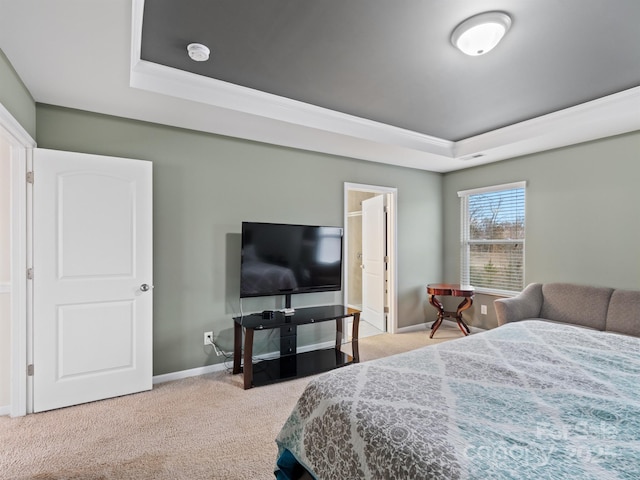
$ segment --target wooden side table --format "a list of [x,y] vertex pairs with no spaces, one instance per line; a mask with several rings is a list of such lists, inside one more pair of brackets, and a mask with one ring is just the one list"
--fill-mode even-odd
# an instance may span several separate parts
[[[466,285],[443,283],[437,284],[427,284],[427,293],[429,297],[429,303],[438,310],[438,316],[436,321],[432,324],[430,338],[432,338],[445,317],[450,318],[455,318],[460,329],[465,336],[470,334],[470,329],[464,321],[462,317],[462,312],[472,306],[474,292],[474,288],[470,285]],[[463,301],[458,306],[455,312],[445,311],[444,307],[435,295],[446,296],[463,297]]]

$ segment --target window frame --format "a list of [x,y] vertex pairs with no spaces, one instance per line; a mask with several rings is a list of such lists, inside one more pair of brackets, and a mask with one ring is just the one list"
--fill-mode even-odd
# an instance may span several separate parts
[[[475,292],[478,293],[505,296],[514,296],[521,292],[526,284],[525,280],[526,224],[526,181],[519,181],[510,183],[490,186],[458,191],[458,196],[461,200],[460,230],[460,283],[464,285],[470,285],[470,245],[474,244],[476,245],[485,244],[489,245],[496,244],[522,244],[522,284],[520,290],[510,290],[486,287],[482,286],[474,286]],[[497,192],[509,191],[507,190],[523,190],[524,196],[524,238],[520,239],[504,239],[470,240],[469,198],[475,195]]]

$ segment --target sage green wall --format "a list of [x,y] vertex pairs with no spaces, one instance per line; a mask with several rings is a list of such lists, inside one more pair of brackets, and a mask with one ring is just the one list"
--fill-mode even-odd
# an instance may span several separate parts
[[[526,222],[525,283],[540,282],[570,282],[627,289],[640,289],[640,131],[446,174],[443,181],[444,233],[444,276],[449,281],[457,281],[459,277],[460,206],[456,191],[479,187],[526,180]],[[474,325],[489,327],[497,325],[491,296],[477,296],[469,313]],[[483,303],[488,305],[489,315],[481,317],[479,306]]]
[[0,48],[0,102],[22,126],[29,134],[32,138],[36,139],[36,109],[35,102],[3,51]]
[[[399,327],[424,323],[426,307],[424,284],[441,276],[442,208],[441,175],[422,171],[292,149],[57,107],[37,104],[37,143],[44,148],[153,160],[154,171],[154,375],[163,374],[220,362],[224,359],[211,354],[203,344],[203,331],[213,330],[224,348],[232,352],[232,316],[239,313],[239,271],[241,222],[245,220],[337,225],[343,224],[343,185],[348,182],[396,187],[398,191],[398,281]],[[326,293],[293,296],[293,306],[342,302],[341,294]],[[336,329],[328,328],[305,328],[301,333],[303,343],[330,341]],[[243,300],[244,312],[257,311],[278,306],[273,298]],[[266,332],[259,332],[257,353],[278,350],[278,339]]]

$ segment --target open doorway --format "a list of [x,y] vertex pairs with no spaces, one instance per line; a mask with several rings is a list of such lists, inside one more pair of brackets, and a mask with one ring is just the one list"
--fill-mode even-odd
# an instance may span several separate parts
[[396,198],[397,192],[395,188],[349,183],[345,183],[344,195],[345,255],[345,304],[361,311],[360,338],[386,332],[395,333],[397,327],[396,310],[396,244],[395,240],[396,228]]

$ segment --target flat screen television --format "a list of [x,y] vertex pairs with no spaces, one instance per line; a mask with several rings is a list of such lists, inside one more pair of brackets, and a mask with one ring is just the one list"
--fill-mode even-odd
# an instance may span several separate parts
[[242,222],[241,281],[240,298],[264,296],[285,295],[289,304],[291,294],[333,291],[341,291],[342,279],[342,247],[343,229],[338,227],[250,222]]

